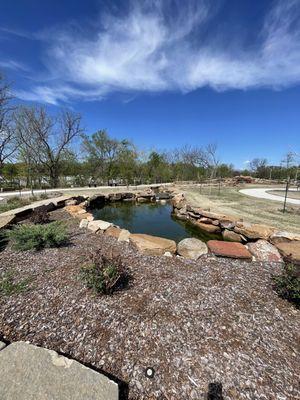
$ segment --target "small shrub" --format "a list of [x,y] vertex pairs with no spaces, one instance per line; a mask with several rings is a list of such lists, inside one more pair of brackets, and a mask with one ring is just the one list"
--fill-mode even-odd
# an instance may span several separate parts
[[42,193],[41,195],[40,193],[40,198],[41,200],[45,200],[48,199],[48,195],[46,193]]
[[25,251],[33,249],[38,250],[48,247],[58,247],[67,242],[68,234],[67,236],[66,228],[61,222],[57,221],[44,225],[21,225],[15,228],[8,233],[9,238],[13,241],[13,247],[17,250]]
[[32,212],[32,214],[30,218],[30,221],[35,224],[45,224],[49,222],[50,221],[50,217],[46,207],[40,207]]
[[273,278],[275,285],[275,289],[280,296],[292,302],[299,308],[300,306],[300,280],[299,267],[295,266],[292,264],[286,264],[283,271],[282,275],[278,276],[274,276]]
[[114,257],[109,258],[103,255],[99,252],[96,252],[91,258],[91,263],[82,267],[80,273],[80,278],[88,288],[93,289],[96,293],[109,294],[113,293],[115,291],[125,287],[128,283],[129,279],[129,273],[124,267],[119,257]]
[[15,282],[14,277],[12,272],[4,272],[0,274],[0,296],[7,296],[15,294],[24,292],[29,290],[28,284],[32,281],[31,280],[30,278],[22,280],[18,282]]

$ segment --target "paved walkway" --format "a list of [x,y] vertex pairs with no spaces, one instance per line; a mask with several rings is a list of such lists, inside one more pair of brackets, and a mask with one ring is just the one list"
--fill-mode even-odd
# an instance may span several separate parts
[[[253,188],[249,189],[241,189],[239,192],[246,195],[253,197],[270,200],[284,203],[284,189],[281,190],[283,194],[282,198],[281,196],[269,193],[272,189],[268,188]],[[287,203],[296,205],[300,205],[300,200],[298,199],[287,198]],[[289,191],[297,191],[297,189],[289,189]],[[277,191],[282,189],[275,189],[277,190]]]

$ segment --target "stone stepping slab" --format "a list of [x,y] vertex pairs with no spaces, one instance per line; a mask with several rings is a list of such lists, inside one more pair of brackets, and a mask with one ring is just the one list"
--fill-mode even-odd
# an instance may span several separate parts
[[88,368],[76,361],[59,355],[54,351],[39,347],[23,342],[16,342],[3,348],[0,352],[0,369],[1,373],[0,396],[0,400],[32,400],[36,399],[51,400],[61,400],[65,399],[80,400],[86,399],[109,400],[119,400],[119,394],[118,384],[100,373]]
[[235,258],[238,259],[252,260],[252,256],[251,254],[243,244],[236,242],[228,242],[215,240],[211,240],[207,242],[207,245],[210,252],[219,257]]

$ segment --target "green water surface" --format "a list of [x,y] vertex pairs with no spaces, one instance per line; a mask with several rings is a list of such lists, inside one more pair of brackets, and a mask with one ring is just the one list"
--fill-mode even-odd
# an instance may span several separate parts
[[95,209],[93,212],[95,219],[99,219],[111,222],[123,228],[128,230],[132,233],[142,233],[166,238],[174,240],[178,242],[183,239],[189,237],[194,237],[206,242],[212,239],[221,239],[220,235],[212,234],[205,232],[188,222],[179,220],[172,215],[172,206],[169,204],[164,205],[157,203],[146,203],[124,202],[117,202],[115,203],[111,203],[100,209]]

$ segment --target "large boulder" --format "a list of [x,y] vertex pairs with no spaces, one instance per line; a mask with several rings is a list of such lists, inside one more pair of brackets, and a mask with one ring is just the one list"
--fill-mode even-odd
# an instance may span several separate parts
[[256,242],[248,243],[247,246],[248,249],[257,261],[268,262],[283,262],[282,258],[277,248],[267,241],[261,239]]
[[162,255],[167,252],[174,254],[176,251],[176,245],[175,241],[159,237],[149,235],[145,234],[130,234],[130,242],[140,251],[144,254],[153,256],[154,255]]
[[248,250],[243,244],[235,242],[229,242],[213,240],[211,240],[207,242],[208,249],[209,247],[210,252],[217,256],[224,257],[249,260],[253,259],[251,254]]
[[0,367],[1,373],[0,396],[0,400],[61,400],[66,399],[79,400],[86,399],[109,400],[118,400],[119,396],[119,391],[118,384],[102,374],[85,366],[74,360],[62,356],[51,350],[39,347],[23,342],[15,342],[3,348],[0,352]]
[[130,232],[129,231],[125,229],[121,229],[121,231],[119,235],[118,240],[120,242],[129,242],[130,234]]
[[68,213],[74,217],[76,217],[78,215],[86,213],[86,209],[81,205],[67,205],[69,206],[65,206],[64,208]]
[[293,263],[297,265],[300,265],[300,241],[296,240],[293,241],[277,243],[276,246],[279,251],[282,255],[285,261]]
[[238,222],[237,223],[234,229],[235,232],[244,235],[246,238],[255,240],[258,239],[263,239],[268,240],[269,237],[274,233],[275,229],[275,228],[263,225],[258,224],[254,224]]
[[112,226],[112,223],[106,221],[98,220],[93,220],[95,221],[90,221],[87,227],[90,230],[95,233],[99,231],[105,231],[110,227]]
[[183,193],[178,193],[180,194],[176,194],[172,199],[172,204],[174,209],[175,208],[179,209],[186,205],[186,201],[185,197]]
[[300,241],[300,235],[285,231],[280,231],[273,233],[270,237],[270,242],[274,244],[275,245],[279,243],[281,243],[293,241]]
[[111,236],[116,238],[118,239],[122,230],[119,227],[111,226],[105,231],[105,235]]
[[202,230],[209,233],[220,233],[221,231],[221,229],[217,226],[210,224],[199,222],[200,221],[195,221],[194,224]]
[[233,231],[225,229],[222,233],[222,236],[225,241],[236,242],[240,242],[240,244],[243,240],[243,236]]
[[202,255],[207,253],[208,251],[207,247],[205,243],[195,238],[187,238],[180,241],[177,246],[177,253],[183,257],[196,260],[197,259]]

